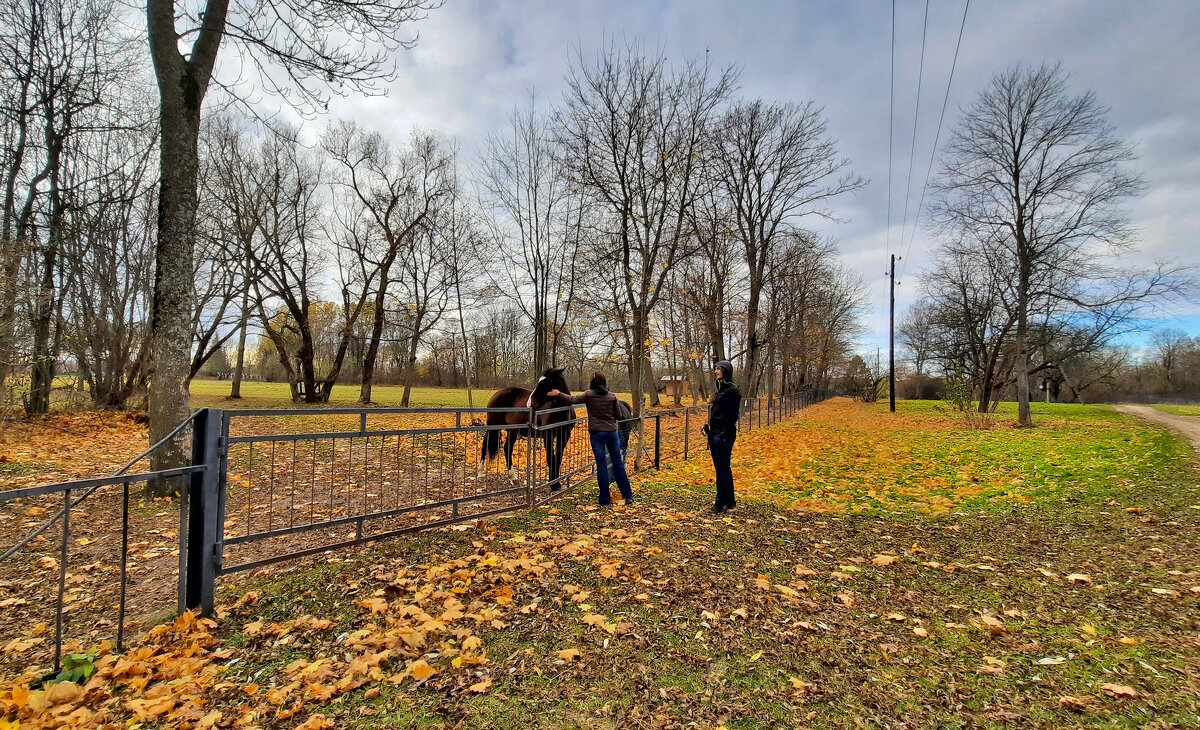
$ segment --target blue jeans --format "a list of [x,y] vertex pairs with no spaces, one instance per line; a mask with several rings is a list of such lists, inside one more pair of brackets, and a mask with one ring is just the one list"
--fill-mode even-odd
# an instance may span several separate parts
[[597,432],[589,432],[591,446],[596,460],[597,478],[599,485],[599,504],[604,505],[611,504],[610,477],[607,461],[611,460],[613,475],[623,498],[632,499],[633,495],[622,454],[618,432]]

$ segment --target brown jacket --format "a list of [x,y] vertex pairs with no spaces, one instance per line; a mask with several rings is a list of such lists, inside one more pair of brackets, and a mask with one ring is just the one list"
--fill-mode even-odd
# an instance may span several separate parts
[[588,419],[588,430],[595,432],[614,432],[618,430],[618,400],[613,393],[607,392],[602,395],[591,389],[578,394],[561,396],[572,404],[586,404]]

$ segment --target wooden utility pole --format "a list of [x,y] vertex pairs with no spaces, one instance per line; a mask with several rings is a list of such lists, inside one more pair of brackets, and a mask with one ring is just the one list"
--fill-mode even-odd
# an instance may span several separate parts
[[895,289],[895,254],[890,255],[890,270],[889,274],[890,286],[889,329],[889,398],[890,412],[895,412],[896,408],[895,385],[894,331]]

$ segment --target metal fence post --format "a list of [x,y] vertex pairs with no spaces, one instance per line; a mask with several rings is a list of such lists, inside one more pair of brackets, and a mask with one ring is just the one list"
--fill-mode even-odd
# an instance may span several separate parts
[[537,473],[535,462],[535,456],[537,452],[534,442],[538,435],[536,427],[535,410],[530,406],[528,417],[529,429],[529,436],[527,440],[526,481],[525,497],[527,507],[532,508],[534,504],[534,494],[533,483]]
[[655,414],[655,434],[654,457],[654,465],[656,470],[660,467],[661,459],[661,414]]
[[691,407],[689,407],[684,409],[685,417],[684,442],[683,455],[685,462],[688,458],[690,425],[690,417]]
[[207,616],[213,613],[216,575],[219,557],[216,553],[218,537],[223,531],[223,517],[220,513],[218,488],[220,483],[221,451],[225,444],[221,442],[222,414],[220,409],[205,408],[196,413],[193,424],[193,445],[192,462],[193,466],[204,465],[204,470],[190,475],[188,526],[186,538],[186,572],[184,606],[188,608],[199,608],[201,615]]

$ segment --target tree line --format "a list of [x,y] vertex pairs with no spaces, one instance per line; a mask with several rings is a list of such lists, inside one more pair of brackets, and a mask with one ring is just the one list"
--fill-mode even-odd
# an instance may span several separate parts
[[1013,66],[996,75],[967,107],[943,153],[941,169],[932,187],[931,223],[933,264],[920,275],[919,298],[902,319],[897,331],[912,360],[912,390],[928,396],[933,375],[965,384],[980,412],[989,412],[1002,397],[1018,400],[1020,425],[1031,426],[1030,400],[1040,397],[1083,399],[1085,393],[1128,389],[1119,384],[1129,373],[1132,358],[1120,344],[1133,335],[1143,336],[1154,315],[1191,290],[1193,271],[1169,262],[1147,264],[1138,256],[1126,206],[1145,184],[1132,168],[1134,149],[1115,132],[1094,92],[1071,93],[1068,74],[1058,65]]
[[[833,200],[863,185],[839,154],[818,104],[738,98],[736,71],[695,60],[676,64],[631,42],[572,59],[561,99],[522,102],[480,148],[467,154],[434,130],[416,130],[399,140],[350,121],[315,121],[300,128],[253,116],[230,88],[223,108],[200,114],[220,43],[237,43],[251,62],[286,72],[264,75],[289,102],[321,109],[331,89],[368,91],[387,75],[383,57],[346,37],[410,46],[395,31],[433,9],[431,3],[331,3],[322,11],[292,7],[301,22],[282,30],[215,0],[193,13],[156,0],[147,4],[148,39],[115,33],[122,6],[114,0],[13,0],[2,7],[3,285],[0,289],[0,379],[30,415],[48,411],[56,374],[69,369],[96,406],[122,408],[149,400],[153,432],[169,429],[191,379],[206,371],[229,375],[234,398],[249,363],[289,384],[294,401],[326,403],[335,384],[353,380],[366,404],[380,375],[405,385],[404,402],[420,374],[435,369],[467,384],[530,379],[552,362],[581,377],[596,366],[615,371],[639,404],[658,401],[654,372],[684,375],[706,388],[712,359],[737,359],[748,395],[822,385],[840,376],[860,329],[863,284],[837,260],[836,244],[809,231],[805,220],[833,216]],[[347,35],[325,32],[344,20]],[[156,79],[158,97],[144,91]]]

